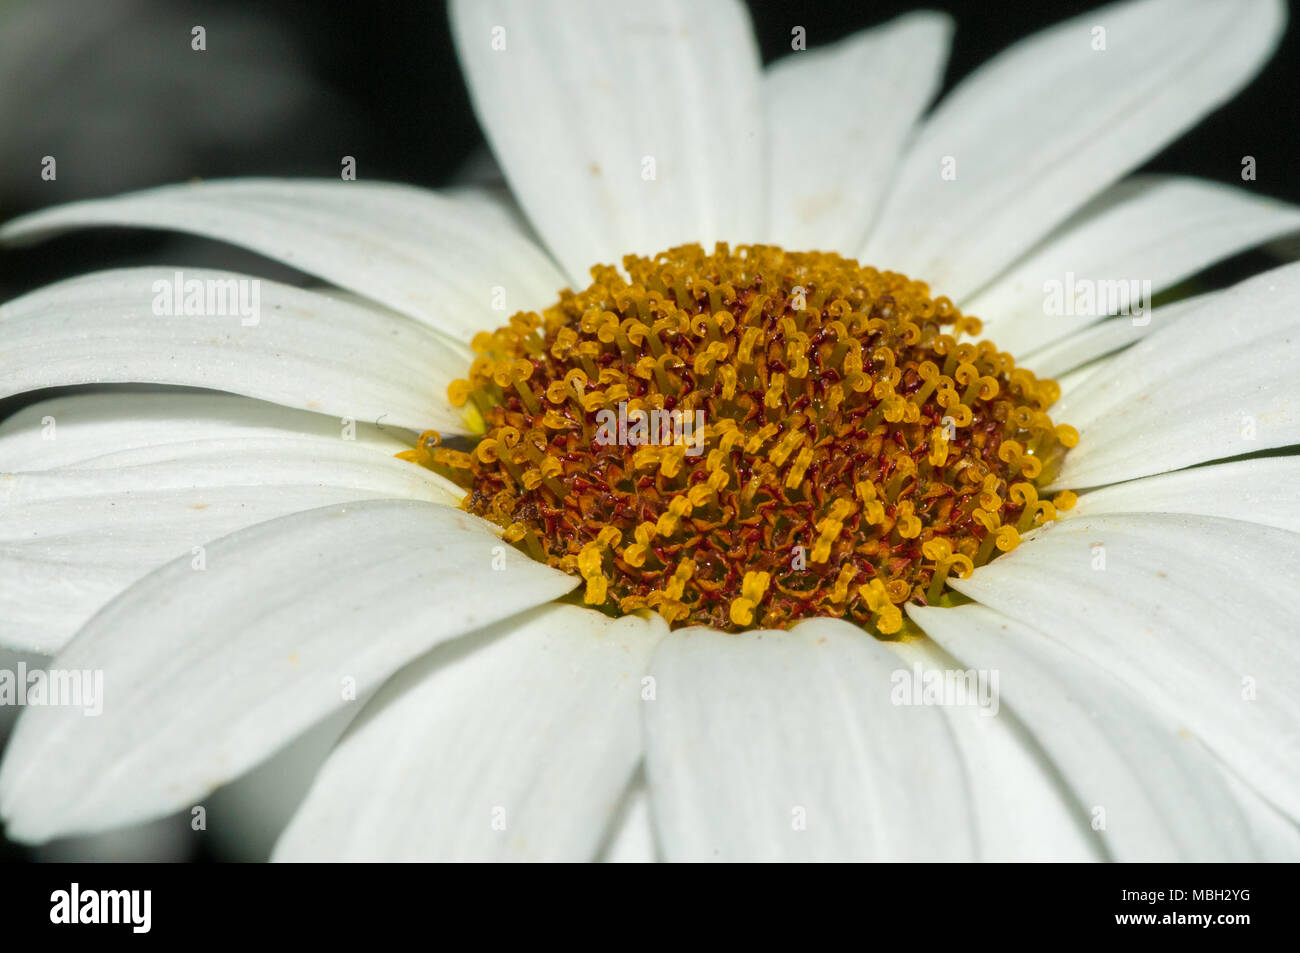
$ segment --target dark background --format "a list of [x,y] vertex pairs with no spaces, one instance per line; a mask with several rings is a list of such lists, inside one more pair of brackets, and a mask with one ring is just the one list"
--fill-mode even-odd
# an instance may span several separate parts
[[[44,123],[39,138],[0,115],[0,136],[10,140],[0,192],[0,218],[59,202],[186,179],[249,175],[338,176],[341,155],[356,156],[359,177],[440,186],[483,144],[454,55],[444,4],[436,0],[361,3],[296,0],[37,0],[49,10],[122,7],[121,23],[63,60],[56,81],[68,122]],[[1300,37],[1292,23],[1277,54],[1247,90],[1155,157],[1145,170],[1193,174],[1241,186],[1241,156],[1256,156],[1258,179],[1245,187],[1300,203],[1300,177],[1292,174],[1300,148],[1300,123],[1295,122]],[[1097,5],[1079,0],[909,3],[897,0],[749,1],[765,62],[789,52],[791,27],[804,25],[810,50],[918,7],[947,10],[957,24],[944,90],[1014,40]],[[115,264],[156,263],[158,250],[175,245],[175,237],[147,232],[108,231],[73,235],[0,255],[0,295],[4,298],[78,271]],[[273,67],[292,75],[303,91],[283,109],[283,118],[260,127],[246,120],[247,104],[266,98],[258,71]],[[195,242],[179,264],[231,266],[256,258]],[[205,24],[208,50],[200,55],[189,50],[189,24]],[[45,183],[38,177],[42,155],[59,158],[58,181]],[[37,102],[42,85],[26,77]],[[165,44],[173,55],[164,62],[157,51]],[[58,58],[35,59],[35,69]]]
[[[0,219],[56,203],[188,179],[252,175],[336,177],[342,155],[356,156],[359,178],[395,180],[433,187],[444,185],[483,144],[457,64],[442,2],[327,2],[320,0],[35,0],[0,8]],[[1300,123],[1295,122],[1300,35],[1291,23],[1277,54],[1247,90],[1152,159],[1143,170],[1193,174],[1300,203]],[[918,7],[946,10],[957,22],[944,91],[1007,45],[1046,26],[1097,6],[1086,2],[938,2],[914,4],[889,0],[830,0],[818,2],[750,1],[750,7],[765,62],[789,52],[792,26],[804,26],[810,50]],[[26,249],[0,251],[0,300],[79,272],[112,266],[155,263],[240,269],[289,281],[296,275],[242,250],[164,233],[108,230],[79,232]],[[1212,268],[1201,280],[1208,286],[1223,285],[1277,262],[1265,252],[1252,252]],[[42,182],[39,163],[46,154],[58,159],[58,180]],[[1240,170],[1242,155],[1256,156],[1258,179],[1242,184]],[[190,50],[190,28],[198,23],[207,29],[207,51]],[[32,856],[0,838],[0,859]],[[200,839],[197,857],[228,856],[225,850]],[[0,420],[19,406],[27,397],[0,402]],[[111,856],[136,856],[138,848],[128,843],[109,852]],[[13,7],[26,16],[21,34],[14,25]],[[181,856],[193,851],[194,838],[182,837]],[[0,711],[0,738],[8,724]]]

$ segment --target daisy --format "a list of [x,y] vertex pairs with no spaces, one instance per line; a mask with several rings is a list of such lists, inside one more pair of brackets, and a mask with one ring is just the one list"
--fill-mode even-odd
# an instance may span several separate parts
[[[1300,558],[1295,456],[1258,453],[1299,444],[1300,266],[1283,267],[1224,291],[1125,317],[1071,293],[1051,315],[1048,288],[1137,279],[1159,292],[1227,256],[1300,229],[1300,211],[1239,189],[1181,177],[1122,178],[1246,84],[1274,50],[1286,16],[1278,0],[1146,1],[1108,6],[1017,43],[965,80],[930,113],[952,30],[945,16],[919,13],[762,69],[739,3],[454,3],[452,22],[475,107],[519,207],[487,191],[428,192],[389,183],[244,180],[175,186],[50,209],[7,223],[0,235],[14,243],[91,225],[182,230],[248,247],[329,283],[318,291],[170,267],[102,271],[41,289],[0,307],[4,395],[54,386],[142,382],[204,389],[154,395],[97,389],[30,405],[1,428],[3,643],[53,656],[52,669],[104,671],[104,714],[47,706],[23,711],[0,770],[0,806],[9,836],[31,843],[189,810],[326,719],[356,711],[276,845],[278,859],[1242,859],[1300,855],[1300,653],[1291,606]],[[631,437],[641,413],[706,412],[697,436]]]

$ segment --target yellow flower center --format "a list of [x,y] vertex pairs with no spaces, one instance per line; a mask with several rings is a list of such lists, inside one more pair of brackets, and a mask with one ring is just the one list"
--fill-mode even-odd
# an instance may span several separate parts
[[584,578],[584,602],[614,613],[654,608],[673,625],[701,624],[724,630],[783,627],[810,615],[844,617],[889,636],[903,628],[902,604],[937,602],[951,574],[963,575],[1019,543],[1020,534],[1073,505],[1073,493],[1038,498],[1079,436],[1071,426],[1055,426],[1045,411],[1060,395],[1056,383],[1037,378],[987,341],[959,341],[982,327],[919,282],[828,253],[791,253],[775,247],[718,245],[712,255],[691,244],[651,257],[626,256],[623,274],[611,266],[595,266],[592,285],[577,293],[566,290],[544,314],[520,313],[498,331],[477,335],[469,376],[448,388],[452,401],[480,420],[485,433],[471,452],[444,447],[431,431],[406,458],[447,472],[469,490],[463,507],[504,527],[504,537],[541,561]]

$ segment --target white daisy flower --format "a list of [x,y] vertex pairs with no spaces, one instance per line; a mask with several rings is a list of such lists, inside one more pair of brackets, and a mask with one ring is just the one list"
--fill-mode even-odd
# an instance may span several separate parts
[[[1258,453],[1300,444],[1300,266],[1283,267],[1220,292],[1154,310],[1091,298],[1124,278],[1161,290],[1240,250],[1300,230],[1300,211],[1241,189],[1176,176],[1119,180],[1247,83],[1273,51],[1286,19],[1279,0],[1145,0],[1106,7],[1017,43],[965,80],[930,113],[952,31],[946,16],[919,13],[761,69],[744,9],[735,2],[456,2],[452,22],[476,110],[527,224],[488,192],[433,193],[388,183],[245,180],[175,186],[55,208],[9,222],[0,234],[11,243],[106,224],[185,231],[247,247],[318,277],[337,290],[303,290],[225,273],[139,267],[78,277],[0,306],[2,393],[139,381],[226,393],[89,391],[32,404],[0,427],[3,644],[52,655],[55,672],[103,672],[103,714],[39,705],[23,711],[0,771],[0,808],[9,836],[32,843],[190,810],[325,719],[359,709],[277,843],[278,859],[1242,859],[1300,855],[1300,652],[1292,606],[1300,554],[1297,456]],[[667,441],[634,434],[643,410],[679,427]]]

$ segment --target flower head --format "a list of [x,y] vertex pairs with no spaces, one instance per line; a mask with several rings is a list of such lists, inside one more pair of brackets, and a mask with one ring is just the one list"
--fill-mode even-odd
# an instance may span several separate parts
[[[1290,600],[1300,559],[1297,477],[1300,266],[1152,311],[1149,298],[1214,261],[1300,227],[1298,210],[1238,189],[1179,177],[1116,181],[1246,83],[1272,51],[1286,16],[1277,0],[1144,0],[1105,7],[1013,45],[923,116],[946,58],[948,19],[922,13],[761,68],[739,3],[466,2],[453,4],[453,27],[477,111],[519,207],[486,192],[438,194],[381,183],[253,180],[176,186],[46,210],[5,224],[5,241],[106,224],[195,231],[281,259],[333,286],[312,291],[230,274],[136,267],[70,279],[0,306],[2,393],[136,381],[229,393],[78,393],[29,406],[1,427],[0,614],[6,644],[54,654],[57,670],[104,672],[103,713],[29,707],[0,765],[0,809],[11,835],[33,842],[186,810],[314,729],[329,751],[275,851],[279,858],[543,858],[1208,859],[1300,854],[1300,695]],[[1137,297],[1096,293],[1136,276]]]

